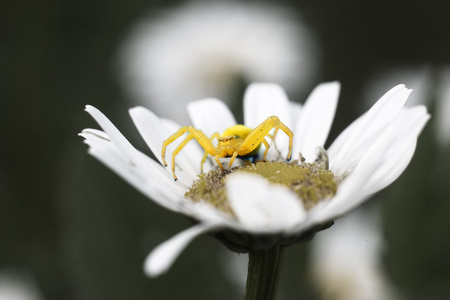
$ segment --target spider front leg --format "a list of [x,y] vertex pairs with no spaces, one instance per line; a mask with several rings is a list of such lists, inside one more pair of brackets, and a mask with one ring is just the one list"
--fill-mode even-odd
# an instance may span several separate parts
[[178,179],[175,173],[175,157],[181,150],[190,140],[194,139],[205,149],[205,153],[209,153],[211,155],[215,155],[215,149],[210,139],[200,130],[198,130],[191,126],[184,126],[178,130],[178,131],[163,142],[162,153],[162,160],[165,166],[167,165],[165,158],[166,147],[187,132],[189,133],[184,140],[176,147],[172,154],[172,173],[175,181]]
[[[235,159],[238,155],[242,155],[243,154],[238,154],[242,152],[241,147],[239,147],[233,154],[229,162],[229,167],[230,169]],[[269,147],[269,145],[265,139],[262,139],[262,143],[264,144],[265,148],[264,154],[263,157],[263,161],[265,161],[266,155],[268,151]],[[249,153],[245,153],[244,155],[247,154]]]
[[[271,116],[259,125],[252,131],[250,132],[241,145],[238,150],[238,154],[236,155],[242,156],[247,154],[254,150],[259,144],[263,143],[266,147],[263,158],[264,161],[269,147],[265,138],[267,136],[271,137],[274,141],[279,128],[289,137],[289,151],[286,160],[290,160],[291,156],[293,139],[293,135],[292,131],[275,116]],[[268,133],[273,129],[275,129],[272,136]]]

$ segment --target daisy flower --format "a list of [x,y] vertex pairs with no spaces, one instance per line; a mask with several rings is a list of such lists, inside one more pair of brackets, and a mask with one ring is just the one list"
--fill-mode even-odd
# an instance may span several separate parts
[[[86,110],[97,122],[103,130],[86,129],[81,133],[89,147],[89,153],[98,159],[155,202],[168,209],[183,214],[196,224],[156,247],[149,255],[144,264],[145,273],[154,277],[168,270],[183,249],[197,236],[204,233],[210,233],[224,242],[229,249],[239,252],[265,253],[271,249],[279,249],[302,240],[310,238],[318,231],[330,226],[333,220],[355,208],[371,195],[393,182],[407,166],[414,152],[418,136],[429,118],[425,106],[403,107],[411,91],[400,84],[390,90],[368,111],[348,126],[326,151],[324,147],[335,114],[340,86],[337,82],[323,83],[315,88],[303,106],[289,101],[283,89],[279,85],[256,83],[249,86],[244,97],[244,124],[253,129],[270,116],[275,115],[293,132],[292,161],[285,161],[289,148],[288,138],[280,132],[271,143],[272,155],[266,162],[248,163],[222,171],[218,169],[214,160],[206,160],[203,175],[199,176],[204,150],[195,142],[187,143],[177,155],[175,169],[178,180],[174,181],[169,159],[169,168],[163,166],[161,154],[163,142],[181,127],[173,121],[159,117],[143,107],[135,107],[130,110],[131,117],[138,130],[158,161],[153,160],[132,146],[107,117],[94,107],[87,105]],[[194,127],[201,130],[209,137],[215,132],[221,132],[237,123],[225,104],[216,99],[206,99],[188,104],[187,108]],[[170,157],[177,147],[176,143],[167,148],[166,157]]]
[[153,11],[134,24],[119,50],[118,61],[123,87],[130,97],[142,104],[149,107],[160,116],[175,119],[184,123],[189,122],[184,107],[188,102],[212,96],[231,101],[241,88],[241,82],[275,82],[283,86],[290,94],[305,92],[305,88],[312,83],[317,72],[320,58],[320,54],[314,34],[292,9],[272,3],[259,3],[232,1],[189,1],[179,5],[157,11]]

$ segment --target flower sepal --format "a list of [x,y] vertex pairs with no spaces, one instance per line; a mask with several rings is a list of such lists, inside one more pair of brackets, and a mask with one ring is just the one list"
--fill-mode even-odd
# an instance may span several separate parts
[[253,234],[246,232],[240,232],[227,229],[228,230],[219,230],[208,233],[220,241],[231,251],[238,253],[259,252],[269,250],[275,247],[286,247],[301,242],[308,242],[313,239],[317,232],[330,228],[334,224],[334,220],[315,226],[306,231],[296,235],[287,235],[282,233],[276,234]]

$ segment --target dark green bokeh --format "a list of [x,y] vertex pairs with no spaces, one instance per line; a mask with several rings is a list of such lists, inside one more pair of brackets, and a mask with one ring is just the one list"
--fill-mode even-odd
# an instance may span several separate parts
[[[86,127],[98,127],[83,111],[85,103],[97,106],[114,121],[135,144],[145,149],[125,113],[130,104],[121,93],[112,67],[118,45],[133,22],[145,12],[176,4],[176,1],[30,1],[4,1],[0,15],[0,129],[2,140],[0,151],[0,268],[20,268],[30,270],[47,299],[239,299],[243,292],[227,278],[220,265],[221,244],[207,236],[200,237],[184,252],[169,273],[157,279],[148,279],[142,273],[142,262],[151,248],[190,225],[188,221],[155,205],[86,153],[86,147],[76,133]],[[356,107],[369,74],[379,65],[394,64],[432,64],[437,66],[450,63],[450,23],[448,1],[324,1],[284,2],[301,12],[319,35],[324,59],[319,81],[340,80],[343,86],[335,123],[331,135],[335,136],[360,113]],[[389,245],[384,259],[392,280],[409,299],[445,298],[449,296],[450,266],[447,256],[450,249],[450,241],[447,230],[450,224],[448,173],[450,156],[447,149],[437,150],[431,124],[420,141],[417,154],[401,179],[381,194],[384,198],[385,234]],[[287,299],[314,299],[315,293],[307,276],[307,244],[300,244],[287,249],[280,281],[280,293]]]

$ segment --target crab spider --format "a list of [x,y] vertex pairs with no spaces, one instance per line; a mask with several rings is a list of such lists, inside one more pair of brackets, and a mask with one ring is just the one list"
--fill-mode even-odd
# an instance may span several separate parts
[[[201,162],[201,170],[203,173],[203,165],[206,160],[208,154],[213,156],[219,167],[224,170],[219,158],[231,157],[229,164],[230,168],[237,156],[245,158],[256,155],[261,145],[264,144],[265,148],[263,159],[264,162],[269,148],[269,143],[264,139],[267,135],[274,141],[279,128],[289,136],[289,152],[286,159],[289,160],[291,157],[293,135],[292,131],[275,116],[271,116],[254,129],[248,127],[243,125],[236,125],[228,128],[221,135],[217,132],[213,134],[209,139],[202,131],[191,126],[187,126],[181,127],[178,131],[163,142],[162,151],[162,160],[165,166],[167,166],[165,158],[166,147],[184,134],[189,133],[186,137],[176,148],[172,154],[172,171],[174,179],[177,180],[175,173],[175,157],[190,140],[195,139],[204,148],[205,153]],[[215,138],[219,141],[216,147],[212,142]],[[274,128],[273,135],[268,134]]]

